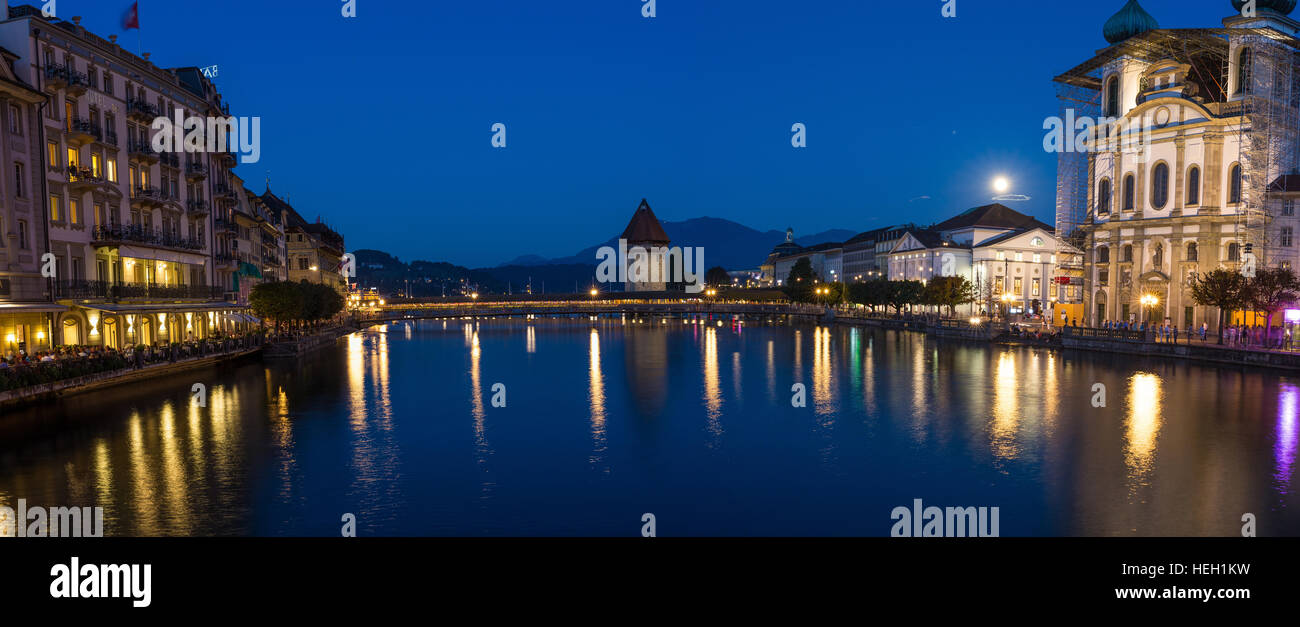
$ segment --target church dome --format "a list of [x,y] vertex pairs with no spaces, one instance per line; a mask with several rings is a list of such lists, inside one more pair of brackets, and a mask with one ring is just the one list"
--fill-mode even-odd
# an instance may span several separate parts
[[[1108,43],[1115,44],[1145,32],[1159,28],[1156,19],[1144,10],[1136,0],[1129,0],[1125,6],[1105,23],[1103,33]],[[1280,0],[1288,1],[1294,6],[1294,0]]]
[[[1266,9],[1274,11],[1283,15],[1287,15],[1295,9],[1298,0],[1256,0],[1255,4],[1256,10],[1262,10]],[[1250,0],[1232,0],[1232,5],[1239,14]]]

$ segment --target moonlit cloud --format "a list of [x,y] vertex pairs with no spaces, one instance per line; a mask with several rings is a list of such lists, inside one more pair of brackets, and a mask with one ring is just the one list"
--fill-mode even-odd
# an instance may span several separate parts
[[1000,202],[1025,202],[1031,200],[1031,196],[1020,194],[1004,194],[993,197],[992,200]]

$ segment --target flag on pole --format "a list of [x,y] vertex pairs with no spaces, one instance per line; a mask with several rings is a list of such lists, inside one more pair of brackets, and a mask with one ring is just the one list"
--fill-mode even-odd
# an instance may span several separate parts
[[123,29],[128,30],[133,28],[139,30],[138,9],[138,1],[133,3],[129,9],[125,13],[123,17]]

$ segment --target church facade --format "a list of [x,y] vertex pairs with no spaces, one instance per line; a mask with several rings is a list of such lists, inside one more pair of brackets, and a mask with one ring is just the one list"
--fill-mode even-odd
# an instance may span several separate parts
[[[1086,135],[1085,197],[1058,199],[1058,234],[1073,237],[1086,254],[1084,320],[1094,326],[1106,321],[1167,320],[1180,327],[1217,326],[1217,310],[1194,303],[1189,288],[1195,276],[1221,267],[1244,272],[1247,265],[1291,267],[1297,262],[1295,200],[1300,194],[1297,157],[1296,131],[1300,129],[1300,37],[1300,24],[1289,17],[1296,0],[1259,0],[1253,11],[1243,11],[1245,3],[1231,2],[1238,13],[1223,20],[1222,28],[1164,29],[1134,0],[1130,0],[1103,28],[1109,45],[1079,66],[1056,78],[1059,86],[1093,94],[1095,98],[1070,114],[1099,120],[1093,128],[1079,127]],[[1063,225],[1059,207],[1063,203],[1080,217],[1075,224]],[[1141,303],[1154,296],[1155,307]],[[1062,181],[1072,174],[1061,168]]]

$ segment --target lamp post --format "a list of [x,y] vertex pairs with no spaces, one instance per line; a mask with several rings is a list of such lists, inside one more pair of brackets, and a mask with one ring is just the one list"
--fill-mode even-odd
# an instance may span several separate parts
[[1159,302],[1158,297],[1152,294],[1145,294],[1141,297],[1140,301],[1143,306],[1145,320],[1148,324],[1149,327],[1153,322],[1150,317],[1155,307]]

